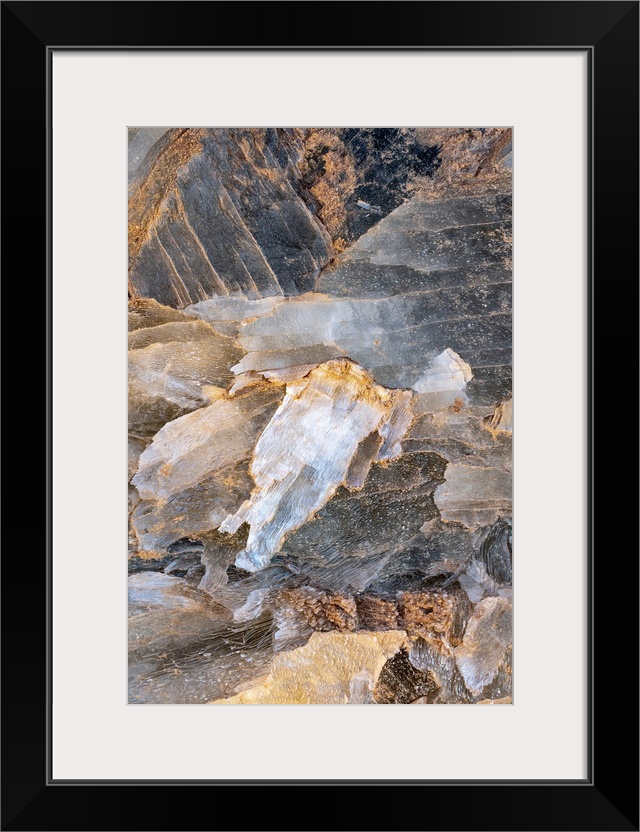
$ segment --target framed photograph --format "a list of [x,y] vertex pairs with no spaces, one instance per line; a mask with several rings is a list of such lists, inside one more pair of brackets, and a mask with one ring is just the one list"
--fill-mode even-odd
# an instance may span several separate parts
[[[637,556],[629,551],[624,495],[628,489],[610,453],[595,455],[595,424],[626,437],[616,458],[627,456],[629,364],[620,336],[634,324],[620,316],[638,300],[638,2],[227,3],[2,3],[5,68],[5,275],[30,273],[46,302],[46,491],[44,544],[19,557],[5,554],[3,829],[461,829],[638,830],[637,703]],[[339,811],[308,811],[323,789],[353,789]],[[252,793],[220,821],[209,815],[241,789]],[[40,247],[13,244],[26,232],[43,240]],[[295,803],[284,819],[273,807],[282,798]],[[194,794],[214,798],[203,819]],[[602,358],[599,389],[595,383],[596,349]]]

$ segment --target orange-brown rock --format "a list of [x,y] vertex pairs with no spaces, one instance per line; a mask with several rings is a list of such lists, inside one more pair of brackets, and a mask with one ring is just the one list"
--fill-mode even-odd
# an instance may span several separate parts
[[416,592],[405,592],[402,596],[400,604],[400,620],[402,628],[406,630],[409,635],[415,637],[440,638],[445,637],[451,632],[454,620],[455,606],[455,601],[453,597],[444,593]]

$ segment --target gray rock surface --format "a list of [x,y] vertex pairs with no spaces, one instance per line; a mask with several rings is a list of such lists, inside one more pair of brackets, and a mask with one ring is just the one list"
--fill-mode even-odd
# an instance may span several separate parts
[[331,239],[296,191],[297,164],[303,151],[300,131],[231,129],[201,129],[186,131],[167,131],[150,147],[141,163],[139,156],[144,152],[140,131],[132,137],[131,169],[134,177],[129,194],[130,235],[130,284],[133,295],[153,298],[167,305],[182,307],[215,295],[238,295],[249,299],[281,294],[294,294],[312,288],[321,268],[331,259]]

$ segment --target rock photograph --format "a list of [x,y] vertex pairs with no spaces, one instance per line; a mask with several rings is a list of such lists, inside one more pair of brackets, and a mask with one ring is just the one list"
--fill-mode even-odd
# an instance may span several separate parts
[[130,704],[512,704],[512,133],[509,127],[128,128],[128,700]]

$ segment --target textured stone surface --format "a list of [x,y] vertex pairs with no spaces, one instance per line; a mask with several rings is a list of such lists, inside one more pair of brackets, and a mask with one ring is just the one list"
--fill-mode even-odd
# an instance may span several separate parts
[[372,372],[381,383],[394,383],[391,376],[375,374],[391,372],[380,360],[383,355],[392,356],[395,376],[401,371],[399,365],[408,366],[410,377],[402,380],[401,385],[414,385],[417,372],[446,349],[451,349],[470,365],[473,378],[467,389],[477,403],[489,405],[507,397],[511,387],[511,186],[508,179],[500,192],[475,189],[474,195],[437,199],[432,191],[420,192],[383,219],[323,271],[317,284],[317,291],[338,298],[356,298],[365,309],[380,310],[380,316],[370,324],[383,330],[363,337],[360,350],[374,353],[366,358],[348,354]]
[[282,393],[278,387],[264,384],[249,389],[234,397],[223,396],[209,405],[168,423],[159,431],[140,457],[137,472],[132,480],[142,500],[134,511],[133,524],[143,549],[154,549],[198,532],[205,532],[218,528],[230,512],[237,509],[250,489],[249,464],[256,441],[278,406]]
[[[300,527],[328,501],[346,478],[348,488],[361,488],[371,462],[377,458],[388,459],[393,457],[393,447],[399,454],[400,446],[395,440],[408,426],[405,419],[390,425],[398,395],[378,385],[361,368],[349,361],[332,361],[319,366],[299,382],[287,386],[285,398],[256,443],[251,473],[255,486],[251,496],[234,516],[228,516],[220,526],[221,531],[233,534],[245,522],[250,528],[247,546],[235,562],[238,567],[251,571],[263,568],[281,548],[287,533]],[[379,448],[376,442],[353,467],[357,452],[376,431],[386,442]]]
[[434,694],[438,687],[431,673],[423,671],[415,667],[410,661],[406,649],[401,649],[385,663],[373,692],[373,700],[378,704],[410,704],[423,697],[427,700]]
[[309,131],[305,141],[305,154],[301,165],[302,181],[316,199],[319,206],[318,215],[340,249],[347,246],[374,225],[378,220],[402,203],[409,194],[416,178],[433,175],[441,163],[437,144],[421,141],[415,131],[395,128],[376,129],[368,128],[348,128],[343,130],[317,129]]
[[262,371],[309,363],[317,363],[340,357],[348,357],[372,373],[377,382],[393,388],[420,386],[426,371],[443,351],[451,350],[462,357],[483,384],[476,384],[482,402],[503,397],[509,389],[510,367],[502,363],[510,346],[510,287],[506,282],[489,290],[483,287],[462,292],[457,289],[377,298],[337,298],[311,293],[287,300],[265,315],[242,323],[238,342],[248,353],[235,368],[235,372]]
[[511,132],[500,128],[392,128],[224,129],[132,128],[129,133],[129,408],[128,480],[130,625],[129,667],[131,703],[509,704],[512,693],[512,606],[511,449],[514,412],[511,394]]
[[278,654],[274,659],[271,673],[264,683],[225,700],[218,700],[222,704],[309,704],[321,702],[325,704],[366,704],[371,702],[376,682],[387,662],[405,643],[405,635],[400,631],[382,633],[314,633],[304,647]]
[[141,328],[129,333],[129,433],[152,437],[165,423],[206,404],[212,399],[218,398],[231,383],[234,376],[230,369],[241,353],[232,339],[218,334],[203,321],[169,322],[150,327]]
[[511,472],[492,467],[487,468],[456,463],[448,465],[445,483],[439,486],[435,493],[435,501],[444,520],[458,522],[470,528],[489,525],[502,515],[509,512],[511,503]]
[[233,623],[226,610],[213,602],[209,595],[192,587],[184,580],[160,573],[148,572],[129,577],[129,701],[133,703],[149,702],[166,703],[206,703],[211,697],[232,695],[243,684],[250,685],[267,673],[272,656],[271,645],[272,622],[267,615],[239,625]]
[[495,678],[502,660],[511,642],[511,629],[512,611],[510,602],[500,597],[490,597],[482,600],[476,606],[473,615],[468,623],[462,644],[455,650],[456,662],[468,688],[473,693],[478,693]]
[[301,130],[222,130],[188,129],[166,131],[148,150],[141,163],[140,133],[134,135],[133,177],[129,192],[129,220],[130,285],[133,296],[151,297],[170,306],[182,307],[215,295],[240,294],[248,299],[312,289],[321,268],[329,261],[332,249],[330,236],[299,195],[297,165],[304,150]]

